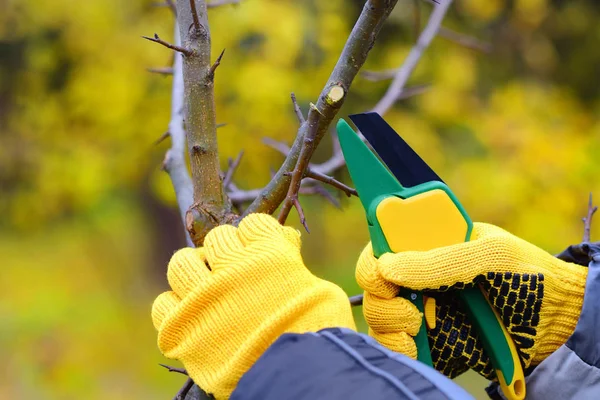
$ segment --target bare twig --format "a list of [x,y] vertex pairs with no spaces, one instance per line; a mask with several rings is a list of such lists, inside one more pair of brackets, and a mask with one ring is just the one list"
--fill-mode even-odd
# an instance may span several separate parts
[[225,51],[225,49],[224,48],[216,60],[211,67],[209,73],[209,77],[213,78],[215,73],[216,69],[220,64]]
[[[171,137],[171,148],[166,152],[163,164],[163,169],[168,173],[175,192],[181,217],[185,227],[185,219],[186,213],[193,203],[193,184],[185,162],[186,140],[186,133],[184,129],[184,99],[183,58],[181,54],[175,53],[173,69],[173,74],[171,114],[168,130],[163,136],[168,135]],[[180,36],[177,24],[175,24],[175,43],[180,44]],[[186,231],[186,241],[188,246],[193,246],[189,233]]]
[[165,368],[170,372],[174,372],[185,375],[188,375],[187,371],[185,369],[181,368],[173,367],[165,364],[159,363],[159,365]]
[[464,47],[479,51],[485,53],[489,53],[493,50],[491,44],[482,41],[476,38],[463,34],[454,31],[448,28],[440,27],[438,32],[439,36],[456,43]]
[[367,70],[361,71],[361,75],[364,79],[375,82],[392,79],[396,74],[400,68],[395,68],[393,69],[388,69],[380,71],[373,71]]
[[597,211],[598,207],[593,205],[592,192],[589,196],[587,216],[581,219],[584,223],[584,229],[583,242],[586,243],[590,242],[591,238],[591,226],[593,215]]
[[179,52],[187,56],[190,56],[193,52],[190,50],[180,46],[171,44],[163,40],[155,33],[153,37],[142,36],[142,38],[146,39],[153,42],[160,44],[168,48]]
[[196,7],[195,0],[189,0],[192,18],[196,34],[198,34],[199,33],[201,28],[197,10],[196,11]]
[[448,9],[452,3],[452,0],[447,0],[435,6],[433,11],[425,28],[421,34],[417,42],[400,68],[396,73],[392,82],[386,93],[375,106],[372,111],[379,113],[380,115],[384,115],[389,109],[398,99],[401,94],[406,83],[421,57],[423,53],[437,34],[440,26],[445,16]]
[[167,131],[161,135],[155,142],[154,144],[157,145],[163,142],[166,138],[170,136],[170,133]]
[[284,224],[288,216],[292,206],[296,207],[300,216],[300,221],[308,232],[309,230],[307,226],[305,218],[298,199],[298,194],[305,172],[308,167],[310,158],[314,149],[316,135],[321,114],[315,105],[311,104],[307,122],[308,130],[304,138],[302,147],[295,167],[291,177],[291,182],[289,186],[287,196],[280,211],[278,219],[281,224]]
[[229,160],[229,168],[223,180],[223,186],[226,191],[232,180],[234,174],[241,161],[241,159],[245,151],[241,150],[235,160]]
[[171,67],[164,67],[162,68],[147,68],[147,71],[153,73],[164,75],[172,75],[173,73],[173,68]]
[[307,169],[306,176],[319,181],[323,182],[343,191],[349,198],[351,195],[358,196],[356,189],[354,189],[340,182],[334,178],[311,169]]
[[193,387],[194,383],[192,379],[190,378],[189,377],[183,386],[174,397],[174,400],[185,400],[186,397],[191,388]]
[[214,0],[210,2],[207,5],[208,8],[215,8],[223,5],[232,4],[239,4],[240,1],[238,0]]
[[290,147],[286,144],[268,137],[266,137],[262,139],[263,143],[276,150],[286,156],[288,155],[290,151]]
[[296,97],[294,93],[291,93],[291,98],[294,108],[295,113],[296,113],[298,120],[301,126],[305,121],[305,119],[299,106],[297,102],[297,101]]
[[[347,93],[353,81],[366,59],[369,52],[373,46],[381,27],[396,4],[398,0],[367,0],[361,13],[328,80],[323,89],[316,106],[322,114],[317,131],[313,148],[316,148],[328,129],[331,122],[343,104]],[[244,216],[253,212],[273,213],[286,197],[291,179],[283,174],[293,170],[296,165],[309,124],[303,123],[299,129],[294,142],[288,155],[275,176],[245,211]]]

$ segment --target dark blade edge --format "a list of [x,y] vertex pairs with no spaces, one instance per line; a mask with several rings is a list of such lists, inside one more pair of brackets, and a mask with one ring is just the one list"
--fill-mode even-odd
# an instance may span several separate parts
[[444,182],[415,151],[397,133],[380,115],[374,112],[368,112],[359,114],[349,115],[349,119],[353,122],[365,137],[379,156],[385,163],[394,175],[404,187],[412,187],[426,182],[435,181]]

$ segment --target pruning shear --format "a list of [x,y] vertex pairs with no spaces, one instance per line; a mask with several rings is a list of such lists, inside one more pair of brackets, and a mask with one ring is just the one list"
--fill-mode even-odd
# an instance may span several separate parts
[[[366,214],[374,255],[378,257],[387,252],[424,251],[470,240],[473,224],[462,205],[446,184],[396,132],[376,113],[371,112],[348,116],[365,137],[385,164],[381,162],[344,119],[340,119],[337,128],[340,144],[351,176]],[[509,400],[521,400],[525,398],[525,379],[521,363],[515,345],[502,320],[480,287],[461,289],[459,294],[492,362],[502,391]],[[435,298],[425,298],[421,292],[403,289],[399,295],[408,299],[423,313],[423,320],[418,334],[414,337],[417,347],[418,360],[433,367],[426,327],[434,327],[436,318]]]

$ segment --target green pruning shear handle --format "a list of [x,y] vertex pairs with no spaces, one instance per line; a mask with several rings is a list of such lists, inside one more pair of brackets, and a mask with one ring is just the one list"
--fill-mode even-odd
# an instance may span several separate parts
[[[470,240],[472,221],[458,200],[448,187],[418,155],[377,113],[367,113],[349,116],[388,167],[381,162],[347,123],[341,118],[337,125],[339,139],[350,174],[366,213],[374,254],[377,258],[387,252],[423,251]],[[521,400],[525,398],[525,381],[521,363],[515,346],[500,317],[481,289],[476,287],[460,290],[460,295],[484,345],[485,351],[490,358],[504,395],[510,400]],[[410,300],[423,314],[423,322],[415,340],[417,347],[418,360],[428,365],[433,366],[426,327],[435,328],[436,314],[435,300],[431,297],[424,300],[423,293],[404,289],[399,294]]]

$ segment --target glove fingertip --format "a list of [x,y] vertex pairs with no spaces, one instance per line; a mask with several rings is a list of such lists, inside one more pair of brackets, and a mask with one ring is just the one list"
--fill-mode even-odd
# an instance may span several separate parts
[[158,331],[161,327],[167,316],[171,314],[181,300],[173,291],[164,292],[157,297],[153,303],[152,308],[151,314],[154,327]]

